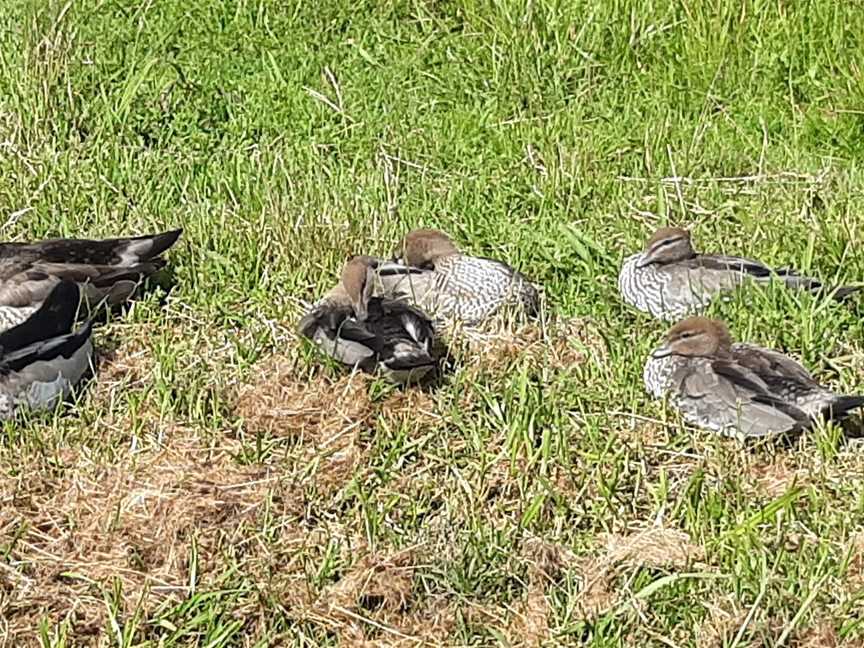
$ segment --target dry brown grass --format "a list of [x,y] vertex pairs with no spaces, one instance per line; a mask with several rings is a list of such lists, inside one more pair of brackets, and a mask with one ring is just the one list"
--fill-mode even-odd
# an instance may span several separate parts
[[182,435],[157,452],[128,457],[111,466],[95,464],[83,453],[69,452],[62,467],[46,465],[28,467],[26,474],[2,481],[0,544],[11,547],[7,571],[8,591],[0,613],[7,620],[12,638],[33,637],[40,616],[72,621],[77,636],[95,633],[106,626],[106,606],[99,592],[110,591],[114,581],[122,584],[122,609],[127,614],[140,604],[148,610],[167,598],[183,597],[190,591],[191,547],[196,543],[197,572],[203,578],[225,546],[237,546],[247,541],[257,516],[276,480],[266,469],[246,469],[235,464],[230,446],[204,447]]
[[317,597],[301,602],[295,601],[291,615],[337,633],[342,646],[390,646],[443,645],[452,632],[455,624],[455,610],[442,599],[428,597],[418,600],[415,594],[414,572],[420,567],[416,548],[390,552],[359,550],[361,555],[347,571],[332,584],[322,589]]
[[651,526],[628,534],[601,534],[599,539],[605,543],[604,551],[595,559],[582,559],[580,568],[582,583],[578,607],[582,616],[587,619],[592,619],[610,610],[621,600],[620,592],[616,590],[614,582],[623,572],[645,567],[654,568],[680,569],[704,559],[705,555],[702,547],[693,543],[687,534],[677,529],[660,526]]
[[506,632],[510,645],[538,648],[550,639],[549,617],[551,609],[542,581],[536,577],[531,577],[524,597],[513,607]]
[[235,400],[235,411],[242,418],[245,431],[250,434],[289,440],[296,445],[294,452],[296,463],[303,471],[302,483],[313,483],[320,494],[336,493],[353,475],[367,453],[367,449],[360,443],[360,434],[368,429],[375,413],[368,391],[370,378],[362,374],[348,374],[333,380],[320,376],[310,378],[300,376],[291,359],[275,355],[257,368],[250,383],[241,386]]
[[695,635],[696,643],[699,648],[719,648],[730,643],[737,634],[741,626],[746,620],[747,612],[728,597],[711,603],[706,603],[707,613],[705,618],[696,631]]
[[797,648],[836,648],[842,645],[852,648],[857,645],[860,648],[861,642],[843,642],[840,638],[834,626],[829,623],[819,623],[806,629],[799,633],[797,639],[791,644]]
[[854,593],[864,588],[864,532],[858,532],[852,536],[849,542],[850,559],[846,577],[846,583],[849,590]]
[[330,439],[339,434],[349,433],[368,421],[372,414],[372,405],[368,395],[369,377],[360,373],[347,374],[334,380],[319,376],[311,377],[300,373],[293,358],[276,354],[255,367],[250,381],[239,388],[235,401],[235,411],[243,419],[245,427],[250,432],[297,439],[302,442],[315,442],[322,439]]
[[769,497],[779,497],[795,486],[803,483],[807,475],[807,471],[794,465],[787,457],[776,457],[769,461],[755,463],[750,469],[748,482],[754,491]]
[[704,548],[691,542],[689,535],[679,530],[661,526],[653,526],[628,534],[604,534],[600,537],[605,539],[606,548],[604,562],[622,564],[632,568],[646,567],[655,568],[683,568],[695,562],[705,560]]

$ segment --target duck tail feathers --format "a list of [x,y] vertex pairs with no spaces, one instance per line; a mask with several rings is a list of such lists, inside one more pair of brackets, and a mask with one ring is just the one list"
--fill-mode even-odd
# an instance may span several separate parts
[[776,273],[784,282],[790,288],[807,290],[816,295],[820,295],[827,294],[834,299],[838,301],[842,301],[864,289],[864,285],[841,286],[830,288],[817,279],[799,275],[792,269],[783,268],[776,271]]
[[858,294],[860,290],[864,290],[864,285],[860,285],[856,286],[841,286],[834,289],[831,294],[834,299],[838,301],[843,301],[854,295]]
[[389,369],[403,371],[407,370],[433,366],[436,361],[429,351],[424,348],[412,345],[406,345],[399,344],[394,348],[390,357],[384,359],[384,363]]
[[846,416],[855,410],[864,407],[864,396],[856,395],[846,395],[836,397],[823,411],[824,416],[831,419],[840,419]]

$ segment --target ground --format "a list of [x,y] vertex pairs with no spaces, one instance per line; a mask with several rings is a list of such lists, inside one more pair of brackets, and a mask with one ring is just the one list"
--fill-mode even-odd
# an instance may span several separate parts
[[[0,642],[10,646],[330,646],[497,645],[832,646],[864,643],[864,447],[835,427],[820,429],[793,444],[747,447],[688,428],[669,408],[642,393],[641,364],[666,327],[622,304],[616,290],[617,267],[659,224],[689,225],[700,248],[746,254],[836,283],[863,280],[864,6],[853,0],[706,2],[395,0],[359,2],[8,0],[0,14],[0,236],[10,241],[52,236],[104,237],[184,227],[166,274],[127,312],[114,315],[98,329],[99,372],[72,408],[5,425],[0,432]],[[467,252],[504,259],[546,287],[542,323],[460,345],[453,370],[436,390],[402,390],[332,367],[296,338],[293,326],[305,306],[332,285],[350,253],[389,254],[404,231],[419,225],[444,228]],[[786,350],[838,391],[864,391],[862,300],[844,304],[771,290],[749,291],[711,309],[740,338]]]

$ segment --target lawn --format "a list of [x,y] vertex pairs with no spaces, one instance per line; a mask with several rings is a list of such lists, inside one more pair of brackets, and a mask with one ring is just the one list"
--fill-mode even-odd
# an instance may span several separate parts
[[[671,409],[643,394],[642,364],[666,327],[622,304],[615,289],[618,266],[660,224],[687,225],[700,249],[750,255],[834,282],[864,281],[864,6],[858,1],[413,0],[286,2],[263,0],[6,0],[0,13],[0,236],[7,241],[57,236],[104,237],[184,227],[167,273],[128,311],[98,327],[99,371],[74,407],[0,428],[0,644],[12,646],[338,646],[491,645],[824,646],[864,644],[864,445],[833,427],[820,428],[795,443],[747,447],[686,427]],[[443,228],[469,253],[504,259],[546,287],[543,322],[459,345],[456,366],[436,390],[401,389],[326,364],[292,329],[303,309],[335,281],[339,267],[351,253],[388,254],[405,231],[419,225]],[[863,299],[844,305],[776,290],[745,290],[710,312],[728,321],[735,337],[786,350],[838,391],[864,391]]]

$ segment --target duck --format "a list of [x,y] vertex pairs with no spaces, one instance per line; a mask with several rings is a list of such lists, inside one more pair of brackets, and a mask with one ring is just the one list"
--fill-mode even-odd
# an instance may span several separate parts
[[382,260],[361,254],[349,260],[342,269],[340,281],[301,318],[298,327],[300,334],[309,339],[328,355],[346,366],[381,375],[394,384],[402,385],[419,383],[434,373],[437,366],[436,341],[432,323],[422,311],[404,301],[372,295],[376,271]]
[[[501,261],[463,254],[448,235],[436,229],[416,229],[409,232],[398,245],[396,253],[389,263],[382,265],[378,274],[382,293],[394,298],[407,300],[432,317],[436,323],[457,322],[470,327],[481,325],[497,314],[511,308],[521,315],[535,315],[540,309],[540,294],[536,286],[521,273]],[[392,272],[392,264],[401,265],[410,269]]]
[[864,286],[842,286],[829,291],[820,280],[800,275],[789,269],[774,269],[756,260],[741,257],[698,253],[694,249],[689,231],[679,227],[664,227],[656,230],[648,240],[643,250],[626,258],[619,273],[618,282],[619,293],[625,301],[639,310],[648,313],[657,319],[674,322],[686,315],[701,313],[719,295],[735,289],[747,281],[765,285],[773,280],[782,281],[789,289],[801,289],[816,293],[829,292],[834,299],[843,300]]
[[9,420],[24,412],[35,412],[53,409],[73,392],[93,366],[92,324],[89,320],[76,330],[74,328],[83,291],[74,281],[61,280],[51,290],[38,308],[21,323],[0,333],[0,419]]
[[28,243],[8,242],[0,243],[0,331],[21,323],[37,310],[53,289],[64,279],[78,283],[83,301],[91,308],[99,304],[117,306],[131,298],[143,280],[164,266],[165,262],[160,256],[174,245],[182,233],[182,228],[162,233],[125,238],[116,238],[100,240],[78,239],[52,239]]
[[801,364],[780,352],[748,343],[735,343],[724,321],[694,316],[678,322],[666,334],[665,343],[653,351],[645,363],[643,377],[646,391],[657,399],[667,397],[688,423],[726,436],[765,437],[777,434],[796,433],[810,428],[820,419],[840,420],[864,405],[864,396],[838,394],[818,383]]

